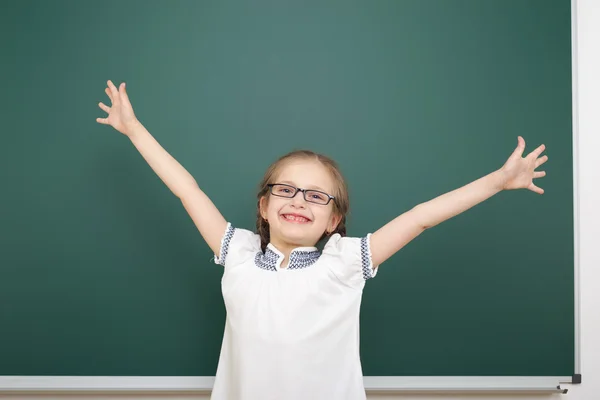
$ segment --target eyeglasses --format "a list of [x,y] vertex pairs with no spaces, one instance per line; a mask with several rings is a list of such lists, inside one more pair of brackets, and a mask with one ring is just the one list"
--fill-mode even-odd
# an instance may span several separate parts
[[279,197],[292,198],[296,195],[298,191],[302,192],[305,200],[309,202],[321,205],[327,205],[332,199],[336,198],[324,192],[316,190],[306,189],[297,188],[293,186],[285,184],[268,184],[271,194]]

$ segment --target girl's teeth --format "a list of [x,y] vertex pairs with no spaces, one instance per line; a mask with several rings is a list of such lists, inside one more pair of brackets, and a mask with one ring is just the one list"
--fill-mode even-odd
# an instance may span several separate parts
[[305,218],[297,216],[289,215],[285,215],[285,217],[286,219],[295,221],[300,222],[306,222],[309,221]]

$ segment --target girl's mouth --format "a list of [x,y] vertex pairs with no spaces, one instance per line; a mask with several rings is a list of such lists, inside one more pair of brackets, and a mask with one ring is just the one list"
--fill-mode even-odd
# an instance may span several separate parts
[[281,217],[288,222],[295,223],[306,223],[311,221],[307,218],[299,215],[293,214],[282,214]]

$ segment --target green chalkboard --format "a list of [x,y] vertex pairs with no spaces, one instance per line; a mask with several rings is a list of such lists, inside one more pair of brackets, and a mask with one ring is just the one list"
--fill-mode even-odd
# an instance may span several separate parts
[[124,136],[94,120],[105,115],[96,104],[108,101],[103,91],[107,80],[124,81],[138,117],[163,146],[187,168],[225,216],[238,227],[254,228],[256,187],[267,165],[291,149],[308,148],[336,158],[350,185],[349,236],[369,233],[416,205],[500,168],[523,135],[530,151],[544,142],[549,156],[541,196],[529,191],[504,192],[423,234],[382,265],[376,278],[366,283],[361,312],[361,349],[364,375],[384,376],[522,376],[571,376],[574,372],[574,248],[571,62],[571,5],[569,0],[449,0],[297,2],[199,1],[37,1],[3,1],[0,14],[3,90],[0,100],[2,121],[0,227],[0,375],[61,375],[214,376],[226,317],[219,284],[223,272],[184,209]]

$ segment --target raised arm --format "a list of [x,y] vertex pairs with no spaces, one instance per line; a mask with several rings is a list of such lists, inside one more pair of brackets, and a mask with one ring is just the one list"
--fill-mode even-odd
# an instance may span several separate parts
[[219,256],[221,238],[225,230],[227,222],[213,203],[200,188],[190,173],[165,150],[136,118],[125,88],[125,84],[121,83],[118,90],[112,82],[108,81],[105,91],[111,101],[111,108],[100,102],[99,107],[109,114],[107,118],[97,118],[98,123],[110,125],[128,137],[153,170],[167,186],[175,196],[179,198],[206,242],[214,253]]
[[517,146],[502,168],[457,189],[437,197],[427,202],[418,205],[394,219],[375,232],[371,237],[371,255],[375,266],[381,264],[424,231],[469,209],[503,190],[508,190],[525,188],[542,195],[544,191],[533,183],[533,179],[545,176],[545,171],[535,171],[535,169],[547,161],[547,156],[540,157],[546,146],[541,145],[524,158],[522,157],[525,147],[525,140],[519,136]]

